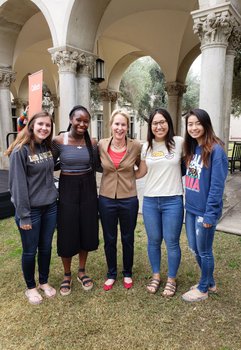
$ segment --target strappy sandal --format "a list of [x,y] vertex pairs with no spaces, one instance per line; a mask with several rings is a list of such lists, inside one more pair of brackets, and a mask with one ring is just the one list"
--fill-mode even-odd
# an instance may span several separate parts
[[[160,286],[161,280],[156,278],[152,278],[148,284],[147,284],[146,288],[149,293],[154,294],[159,290]],[[153,289],[148,289],[151,288]]]
[[[88,291],[92,289],[93,287],[93,281],[89,276],[85,275],[84,274],[81,278],[78,274],[77,278],[78,282],[80,282],[82,286],[82,288],[86,291]],[[85,273],[85,269],[81,268],[79,268],[79,272]]]
[[164,290],[162,294],[162,296],[167,297],[172,297],[174,296],[176,292],[177,286],[175,282],[170,282],[168,280],[165,286]]
[[[72,279],[69,280],[65,279],[61,284],[60,289],[60,293],[62,296],[66,296],[70,294],[71,292]],[[67,277],[71,277],[71,272],[67,273],[65,273],[64,276]],[[67,291],[64,291],[65,290]]]

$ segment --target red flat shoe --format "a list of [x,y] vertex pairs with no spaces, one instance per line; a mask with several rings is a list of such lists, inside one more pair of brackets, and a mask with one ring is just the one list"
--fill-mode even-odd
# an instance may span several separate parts
[[[106,291],[108,291],[112,289],[114,284],[115,284],[115,280],[113,279],[107,279],[104,284],[103,289]],[[110,284],[106,284],[107,280],[108,282],[110,280],[114,281]]]
[[130,279],[131,279],[131,282],[125,282],[125,278],[124,277],[123,284],[124,288],[129,289],[133,287],[133,283],[132,279],[130,277],[126,277]]

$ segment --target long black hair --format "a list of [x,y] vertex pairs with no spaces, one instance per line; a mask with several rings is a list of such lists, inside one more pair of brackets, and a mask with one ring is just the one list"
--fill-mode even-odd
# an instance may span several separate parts
[[[96,168],[96,163],[94,155],[93,147],[88,130],[86,130],[84,134],[84,139],[89,153],[90,159],[90,164],[93,170],[97,169]],[[69,114],[69,119],[72,120],[76,111],[81,111],[87,114],[89,118],[89,121],[91,121],[91,116],[88,110],[84,106],[80,105],[77,105],[73,107]],[[66,131],[70,131],[71,127],[71,125],[70,123]]]
[[224,143],[216,136],[212,126],[211,120],[209,115],[206,111],[202,109],[197,108],[190,111],[186,117],[186,129],[184,147],[185,161],[188,166],[195,152],[195,149],[198,144],[197,140],[191,137],[187,131],[188,125],[188,121],[189,117],[193,115],[197,117],[198,120],[204,129],[204,133],[202,143],[202,152],[201,156],[204,166],[208,167],[209,162],[209,158],[214,144],[220,144],[223,148]]
[[173,138],[175,136],[172,119],[169,113],[166,109],[158,108],[157,108],[150,114],[148,122],[148,127],[147,138],[148,146],[147,151],[150,147],[151,150],[153,147],[153,140],[155,137],[152,131],[152,123],[153,119],[156,114],[160,114],[164,117],[168,124],[168,132],[166,136],[165,137],[165,143],[166,147],[168,150],[169,153],[174,146],[175,148],[175,142]]

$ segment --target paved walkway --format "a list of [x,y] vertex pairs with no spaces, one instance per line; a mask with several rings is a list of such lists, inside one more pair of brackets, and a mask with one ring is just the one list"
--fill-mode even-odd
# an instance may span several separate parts
[[[229,174],[227,180],[225,188],[224,199],[223,215],[217,227],[217,231],[218,230],[229,233],[241,235],[241,172],[237,171],[233,174]],[[142,200],[143,196],[142,195],[144,187],[145,182],[145,178],[137,180],[137,191],[138,191],[140,214],[142,211]],[[97,173],[97,183],[99,187],[101,176],[101,174]]]

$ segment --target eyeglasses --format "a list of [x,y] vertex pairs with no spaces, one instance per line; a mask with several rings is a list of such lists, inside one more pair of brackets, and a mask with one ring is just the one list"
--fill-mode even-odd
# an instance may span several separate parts
[[162,120],[158,122],[152,122],[152,127],[157,127],[158,125],[163,126],[168,122],[166,120]]

